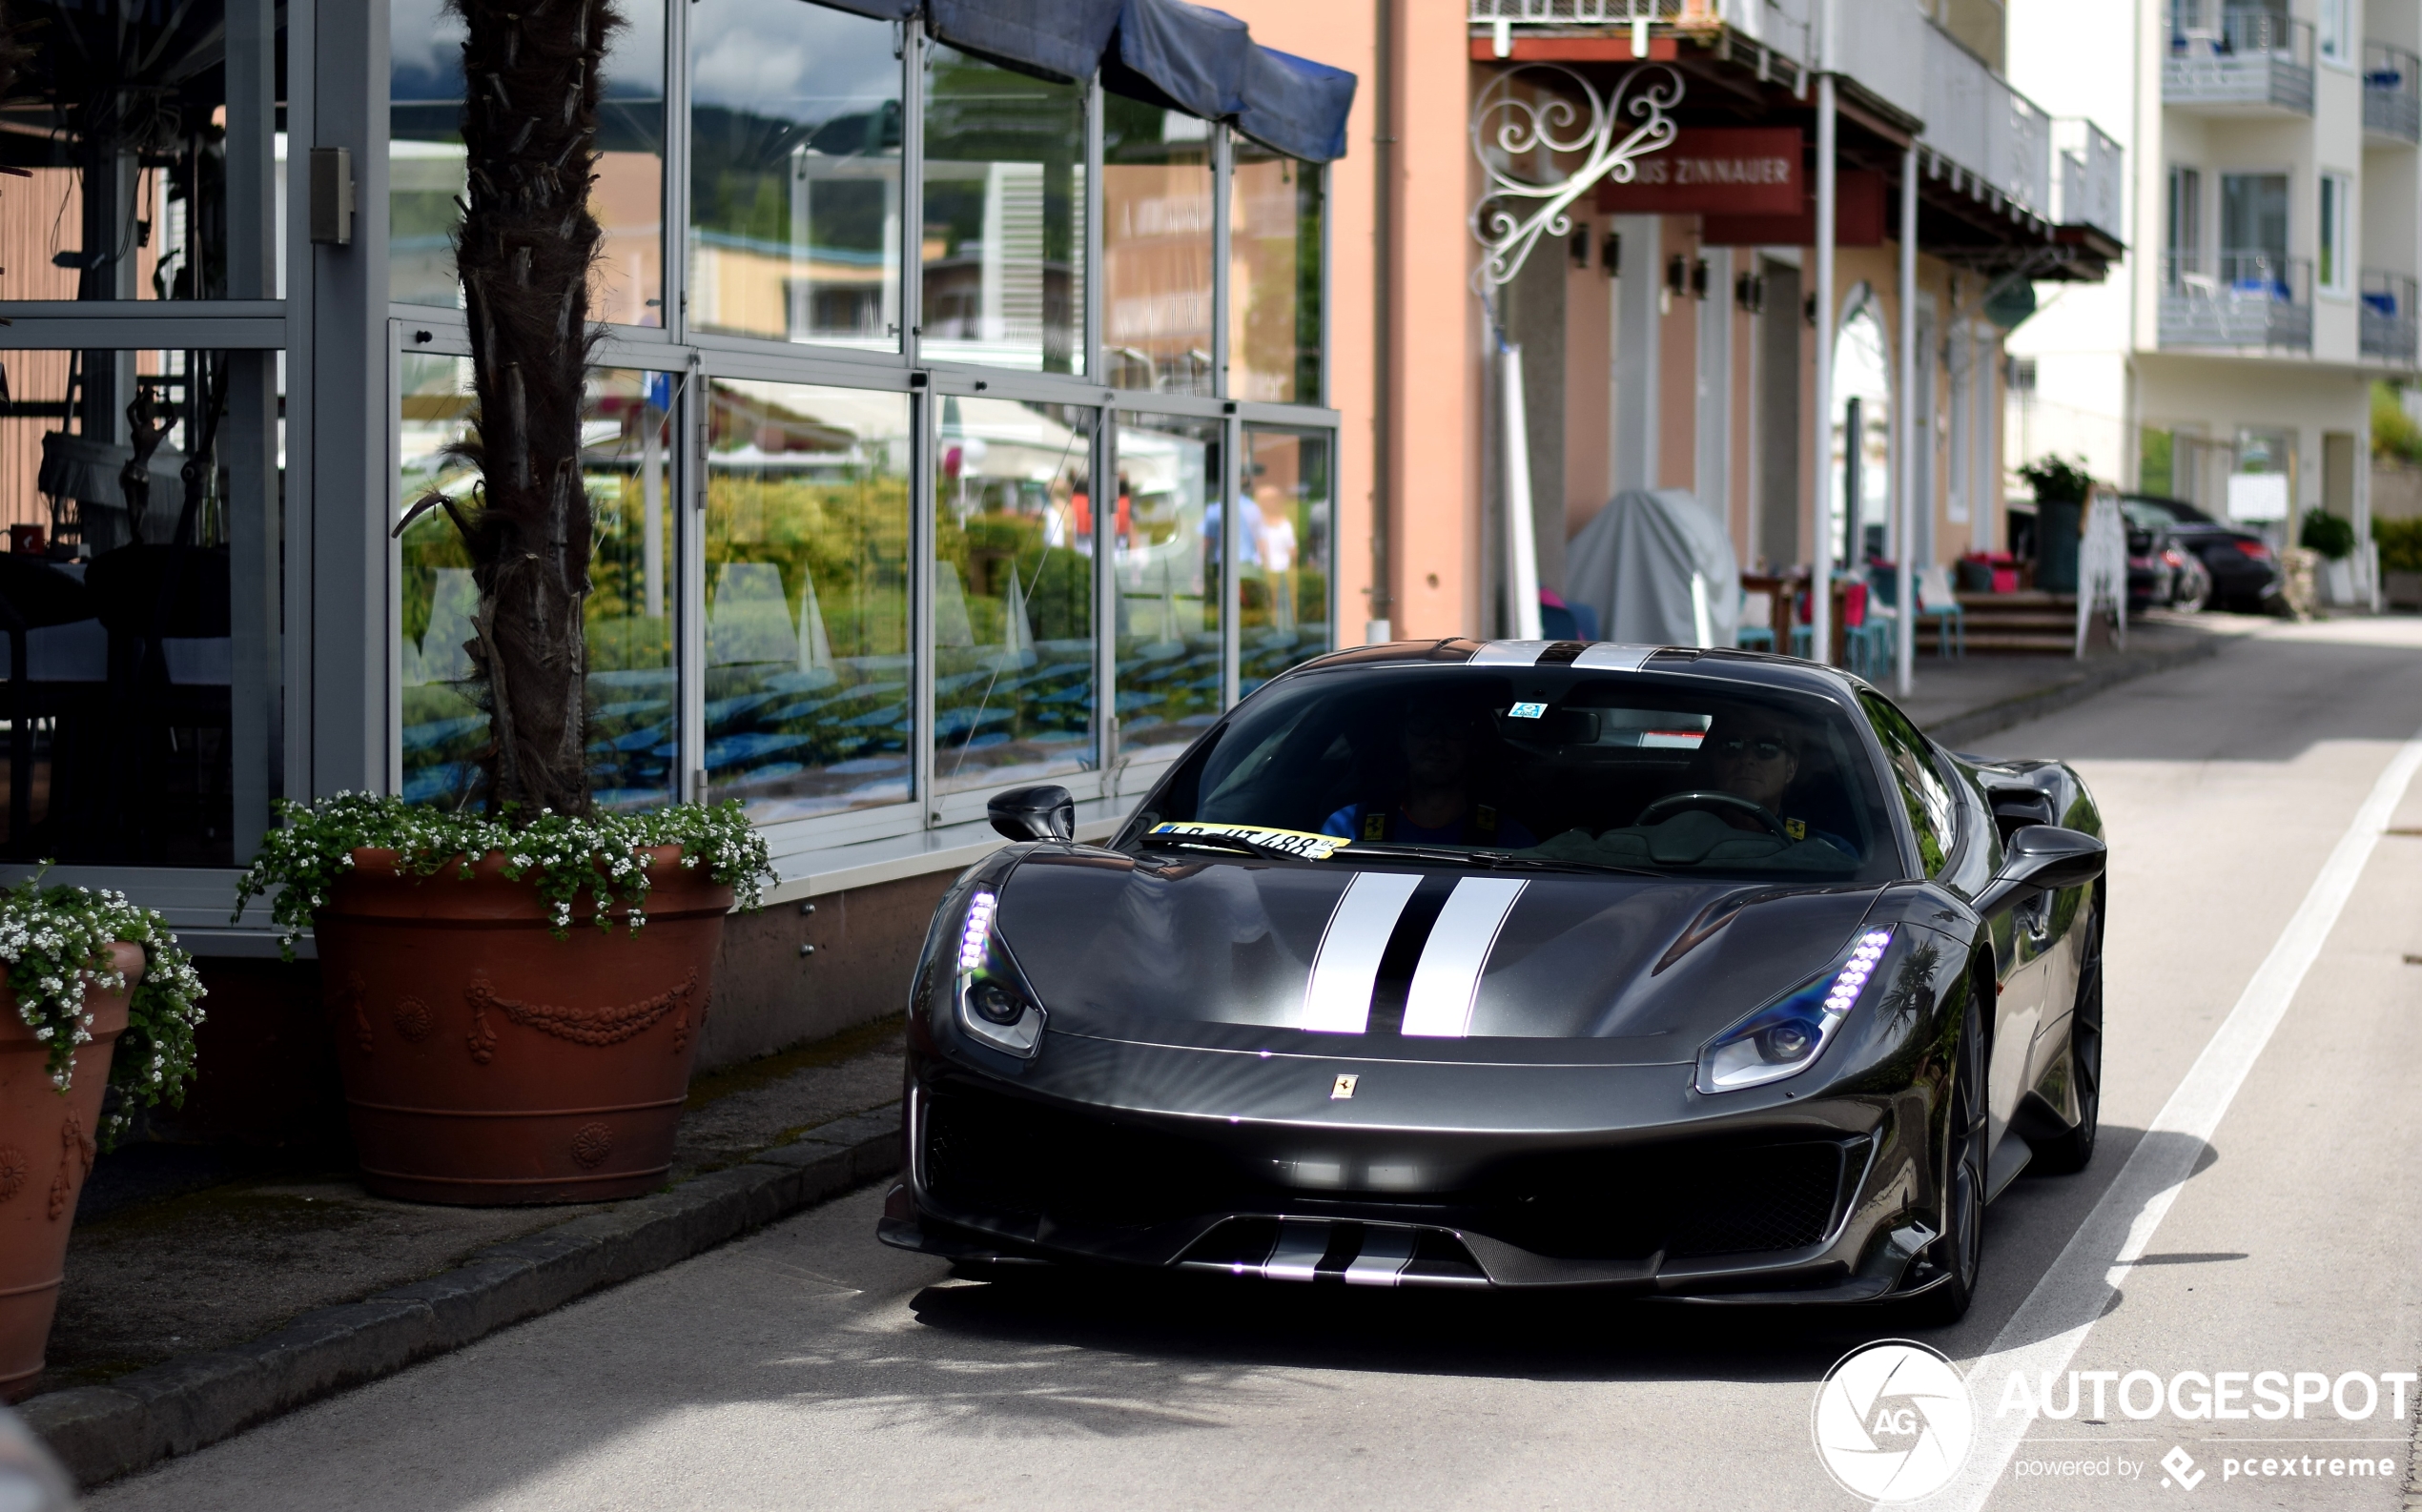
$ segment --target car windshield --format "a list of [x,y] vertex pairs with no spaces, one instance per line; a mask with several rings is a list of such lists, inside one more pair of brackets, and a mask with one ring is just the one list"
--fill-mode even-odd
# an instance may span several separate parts
[[1170,778],[1129,831],[1129,845],[1300,855],[1316,861],[1354,854],[1407,854],[1466,864],[1610,868],[1661,873],[1874,881],[1900,875],[1901,863],[1853,713],[1821,698],[1685,674],[1620,674],[1560,665],[1522,669],[1365,666],[1303,673],[1244,703]]

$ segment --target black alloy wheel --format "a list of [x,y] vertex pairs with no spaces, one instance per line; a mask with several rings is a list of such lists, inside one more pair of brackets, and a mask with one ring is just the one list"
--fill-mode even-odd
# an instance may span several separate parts
[[1948,1326],[1964,1317],[1975,1297],[1981,1264],[1988,1125],[1981,1105],[1971,1097],[1985,1086],[1984,1041],[1981,1013],[1971,990],[1956,1057],[1944,1139],[1943,1234],[1930,1245],[1921,1263],[1927,1273],[1943,1277],[1903,1306],[1907,1323],[1920,1327]]
[[2033,1143],[2035,1166],[2045,1175],[2070,1175],[2084,1169],[2093,1155],[2098,1136],[2104,1023],[2102,957],[2104,908],[2099,904],[2085,924],[2086,945],[2072,1018],[2070,1055],[2080,1116],[2078,1124],[2055,1137]]

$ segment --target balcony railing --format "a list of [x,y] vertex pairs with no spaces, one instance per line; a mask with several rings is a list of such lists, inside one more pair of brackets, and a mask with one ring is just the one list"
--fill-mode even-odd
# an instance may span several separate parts
[[2159,317],[2161,344],[2165,347],[2272,348],[2309,351],[2311,343],[2311,261],[2306,258],[2281,256],[2266,252],[2225,252],[2214,257],[2165,257]]
[[2422,140],[2422,60],[2414,52],[2379,42],[2366,42],[2363,53],[2364,124],[2367,134],[2410,144]]
[[1474,26],[1626,26],[1643,22],[1698,29],[1721,24],[1801,65],[1808,63],[1812,0],[1468,0],[1468,21]]
[[2219,0],[2171,0],[2169,54],[2165,61],[2163,98],[2166,105],[2229,113],[2313,113],[2313,26],[2267,8],[2221,4]]
[[[1923,141],[2026,210],[2049,217],[2054,214],[2051,165],[2052,122],[2049,114],[1932,23],[1925,22],[1912,8],[1907,24],[1918,45],[1908,51],[1920,93],[1913,109],[1924,121]],[[1898,14],[1898,8],[1878,6],[1861,11],[1870,27],[1880,30],[1883,17]],[[1852,50],[1851,54],[1864,67],[1868,54]]]
[[2415,366],[2417,358],[2416,280],[2412,277],[2379,270],[2362,270],[2360,293],[2360,354],[2404,367]]
[[2091,225],[2116,240],[2124,240],[2123,222],[2124,182],[2124,153],[2115,140],[2083,118],[2058,118],[2051,123],[2053,149],[2059,157],[2059,192],[2053,218],[2063,225]]

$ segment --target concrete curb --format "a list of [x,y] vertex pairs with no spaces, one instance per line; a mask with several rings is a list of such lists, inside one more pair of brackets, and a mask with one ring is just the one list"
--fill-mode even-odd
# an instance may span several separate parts
[[2211,633],[2193,644],[2166,652],[2101,664],[2059,684],[1959,714],[1929,726],[1927,732],[1940,742],[1955,747],[2066,707],[2125,682],[2186,665],[2217,655],[2223,646],[2241,638]]
[[391,1374],[611,1285],[661,1269],[897,1170],[902,1151],[898,1103],[811,1129],[790,1144],[762,1150],[747,1162],[479,1253],[453,1270],[354,1303],[318,1309],[267,1335],[226,1349],[200,1352],[124,1376],[105,1386],[75,1388],[34,1397],[16,1409],[85,1489],[191,1452],[319,1399]]

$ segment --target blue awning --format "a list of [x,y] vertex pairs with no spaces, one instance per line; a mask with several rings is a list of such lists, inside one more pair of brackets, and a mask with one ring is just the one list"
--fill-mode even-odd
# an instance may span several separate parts
[[929,28],[936,37],[954,47],[1009,66],[1072,82],[1091,77],[1107,50],[1124,0],[927,0]]
[[1344,157],[1347,148],[1347,121],[1357,83],[1354,73],[1258,45],[1251,49],[1243,75],[1243,106],[1235,118],[1236,127],[1247,135],[1279,152],[1303,159],[1325,162]]
[[1102,59],[1103,86],[1120,93],[1211,120],[1231,120],[1243,108],[1242,88],[1248,56],[1255,48],[1244,23],[1221,11],[1177,0],[1124,0],[1113,46]]
[[[1100,71],[1106,88],[1209,120],[1230,121],[1257,141],[1288,155],[1324,163],[1345,155],[1347,118],[1358,81],[1350,72],[1255,44],[1244,23],[1225,13],[1179,0],[922,0],[931,34],[956,49],[1011,68],[1066,81],[1085,80]],[[920,0],[828,0],[862,13],[892,16],[913,11]]]

